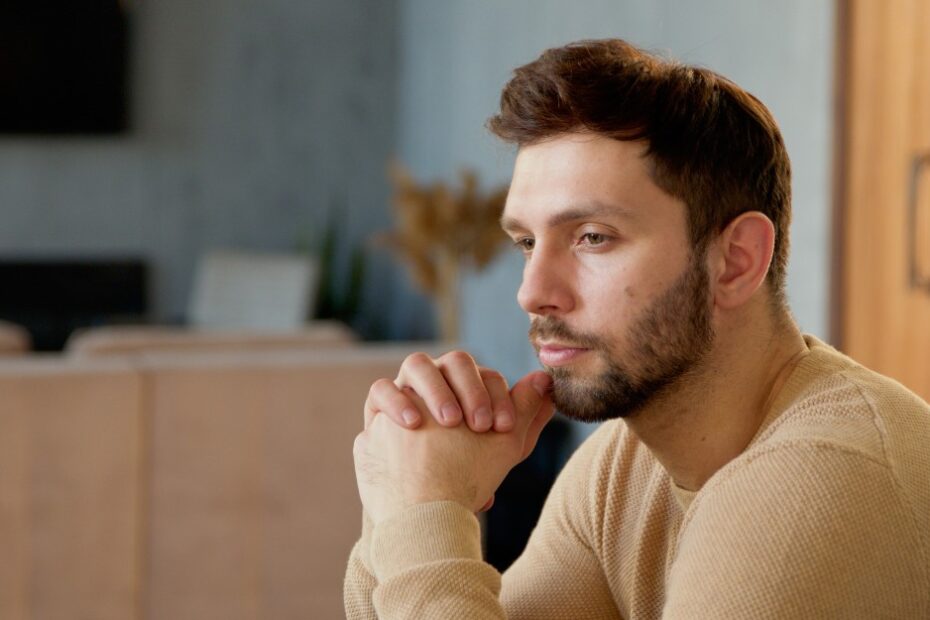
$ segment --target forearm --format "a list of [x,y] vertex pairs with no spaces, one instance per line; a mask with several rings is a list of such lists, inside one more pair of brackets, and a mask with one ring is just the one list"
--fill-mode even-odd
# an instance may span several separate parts
[[499,601],[501,575],[481,558],[480,532],[476,516],[455,502],[436,502],[415,506],[375,527],[366,513],[363,517],[362,536],[353,548],[348,563],[344,586],[344,603],[347,620],[365,620],[405,618],[423,619],[456,616],[480,619],[506,617]]
[[371,565],[377,584],[372,597],[378,617],[383,619],[464,617],[480,619],[506,617],[499,600],[500,588],[500,575],[494,568],[482,561],[478,520],[469,510],[453,502],[436,502],[415,506],[381,523],[373,529],[371,544]]
[[353,548],[349,558],[344,583],[343,596],[345,612],[347,620],[378,620],[372,597],[377,584],[374,577],[365,566],[361,558],[360,548],[362,544],[361,539]]
[[373,602],[373,595],[377,582],[370,567],[369,554],[373,526],[368,515],[364,513],[363,518],[362,536],[351,551],[345,576],[343,593],[345,613],[347,620],[377,620],[377,616]]

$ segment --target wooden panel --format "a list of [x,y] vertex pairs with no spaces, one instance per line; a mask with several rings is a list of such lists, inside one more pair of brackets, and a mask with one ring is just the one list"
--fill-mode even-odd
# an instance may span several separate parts
[[0,565],[0,618],[7,620],[46,620],[84,618],[121,620],[137,618],[140,410],[138,377],[129,370],[116,368],[75,370],[61,364],[23,363],[0,364]]
[[147,609],[150,620],[215,620],[337,618],[342,616],[342,581],[348,554],[359,534],[361,509],[354,480],[351,445],[362,424],[362,408],[369,386],[376,378],[395,375],[404,354],[376,355],[355,351],[342,351],[324,355],[292,355],[258,363],[255,357],[202,363],[151,358],[144,372],[151,398],[152,514],[149,548]]
[[[909,288],[907,242],[910,231],[907,218],[910,174],[914,156],[930,149],[930,53],[928,46],[930,12],[925,0],[851,0],[846,4],[848,23],[845,127],[847,151],[843,155],[846,234],[843,259],[843,349],[866,365],[898,379],[925,398],[930,398],[930,294]],[[930,207],[926,198],[921,206],[925,213]]]

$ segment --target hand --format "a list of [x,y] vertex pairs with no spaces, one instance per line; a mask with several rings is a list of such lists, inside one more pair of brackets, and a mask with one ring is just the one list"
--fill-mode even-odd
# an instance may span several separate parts
[[[415,353],[405,359],[395,380],[382,379],[372,384],[365,406],[366,429],[376,414],[383,413],[400,426],[411,429],[419,427],[423,420],[423,413],[427,412],[441,425],[449,427],[458,426],[464,418],[468,427],[475,432],[485,432],[492,428],[499,432],[507,432],[514,428],[514,410],[506,380],[499,372],[479,366],[469,354],[462,351],[453,351],[434,360],[424,353]],[[409,388],[422,399],[419,407],[404,388]]]
[[398,426],[385,416],[374,416],[364,431],[357,436],[354,445],[355,469],[360,496],[366,511],[375,524],[414,504],[448,500],[458,502],[475,513],[484,507],[511,468],[529,455],[535,446],[542,429],[555,412],[549,393],[551,380],[544,372],[536,371],[520,380],[509,394],[515,408],[515,421],[512,432],[478,434],[465,427],[443,428],[425,411],[425,402],[407,388],[404,395],[423,412],[423,427],[415,433]]

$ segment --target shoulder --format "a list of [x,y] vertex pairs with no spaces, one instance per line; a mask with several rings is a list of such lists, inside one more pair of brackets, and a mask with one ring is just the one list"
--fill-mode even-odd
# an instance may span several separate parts
[[[735,469],[768,453],[776,453],[779,458],[818,459],[808,465],[821,475],[856,477],[867,462],[879,465],[905,505],[909,506],[923,533],[925,547],[930,548],[930,483],[930,406],[898,382],[866,368],[832,348],[812,339],[811,353],[792,378],[793,385],[784,398],[777,416],[759,435],[744,454],[731,464]],[[838,469],[836,463],[844,459],[851,462]]]
[[[848,608],[855,615],[868,610],[893,617],[925,617],[930,603],[930,454],[930,411],[925,403],[897,383],[867,369],[821,343],[789,380],[777,415],[742,454],[716,473],[695,497],[684,518],[671,580],[676,583],[672,605],[697,605],[701,610],[736,617],[756,614],[754,606],[761,600],[775,616],[818,615],[820,611],[831,617]],[[748,575],[756,577],[751,596],[714,598],[714,591],[738,583]]]
[[[818,440],[807,443],[791,442],[764,446],[717,474],[701,489],[685,516],[669,582],[673,603],[700,616],[750,617],[836,617],[841,611],[885,617],[924,617],[930,604],[930,575],[922,531],[888,464],[865,452],[835,442]],[[718,597],[720,591],[743,593]]]

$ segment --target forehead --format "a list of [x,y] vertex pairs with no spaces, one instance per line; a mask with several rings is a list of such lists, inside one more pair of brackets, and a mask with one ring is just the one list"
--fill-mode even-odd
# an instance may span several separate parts
[[567,134],[543,142],[522,147],[518,154],[503,219],[504,223],[534,227],[545,221],[565,221],[574,212],[581,214],[590,212],[598,217],[618,217],[644,226],[684,224],[685,219],[685,204],[665,192],[654,183],[646,154],[646,145],[642,142],[620,141],[593,134]]

